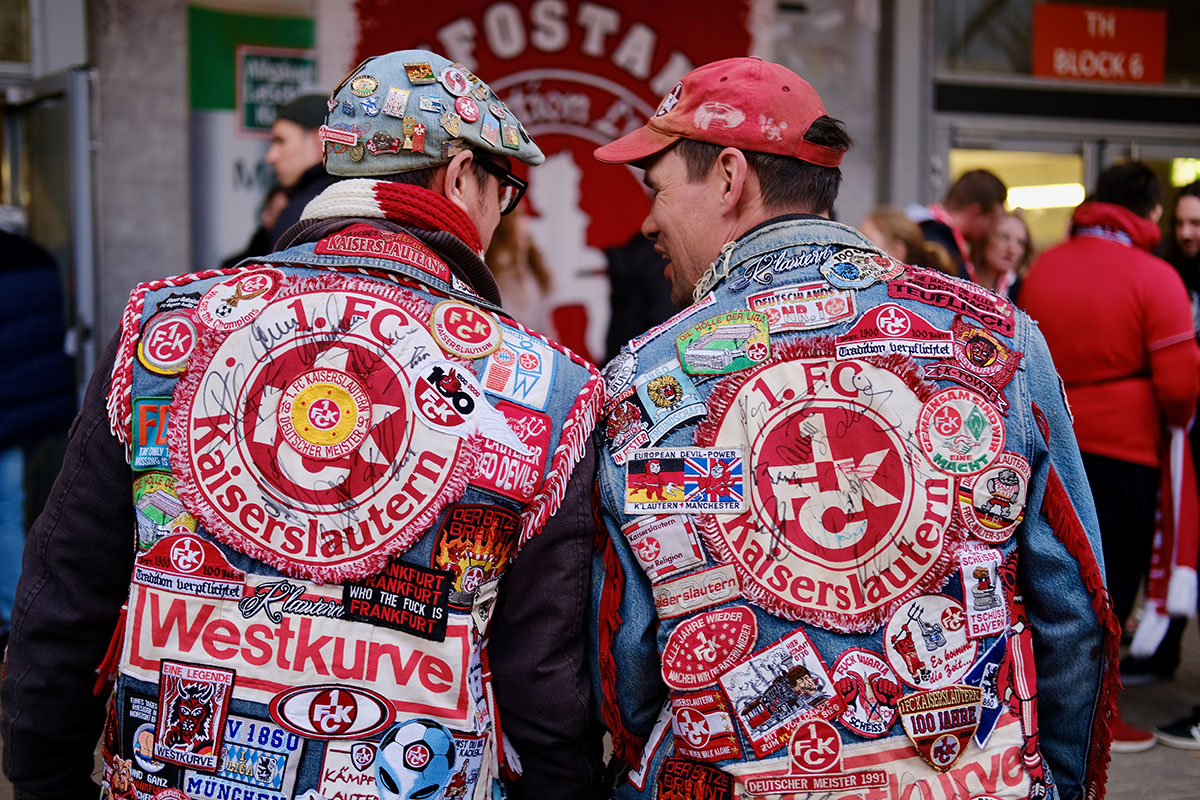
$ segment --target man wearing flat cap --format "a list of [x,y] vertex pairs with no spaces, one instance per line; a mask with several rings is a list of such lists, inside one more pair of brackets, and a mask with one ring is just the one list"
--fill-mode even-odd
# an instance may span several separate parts
[[601,534],[593,577],[593,665],[601,714],[626,773],[614,790],[617,797],[824,796],[900,800],[919,788],[922,798],[1102,796],[1117,682],[1114,662],[1120,636],[1103,581],[1095,516],[1069,419],[1044,340],[1025,315],[999,297],[966,283],[890,259],[855,230],[829,220],[850,138],[808,83],[784,67],[751,57],[703,65],[681,79],[644,127],[596,150],[598,160],[643,167],[652,207],[641,229],[665,258],[678,315],[627,343],[605,370],[608,396],[596,435]]
[[276,179],[288,194],[288,203],[280,213],[272,229],[271,244],[275,243],[285,231],[298,221],[306,205],[334,181],[323,165],[324,147],[319,135],[319,128],[325,122],[328,97],[318,94],[307,94],[299,96],[279,107],[271,131],[271,143],[266,154],[266,160],[275,172]]
[[508,317],[482,256],[501,216],[517,206],[526,185],[510,171],[514,160],[536,166],[545,158],[517,118],[478,76],[436,54],[412,49],[366,60],[334,90],[318,130],[328,172],[339,179],[312,200],[270,257],[138,285],[92,380],[53,494],[29,537],[2,692],[5,770],[19,798],[95,797],[91,754],[100,737],[105,796],[129,800],[337,798],[591,797],[599,782],[599,742],[590,719],[584,623],[593,532],[591,431],[603,399],[603,382],[592,366]]

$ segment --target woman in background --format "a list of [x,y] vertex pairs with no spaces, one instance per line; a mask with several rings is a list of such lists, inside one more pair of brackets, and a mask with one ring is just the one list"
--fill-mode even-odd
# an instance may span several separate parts
[[1014,213],[1006,213],[984,237],[971,257],[975,267],[974,282],[1010,300],[1016,297],[1021,279],[1032,260],[1033,249],[1029,230],[1022,217]]
[[950,255],[940,244],[926,241],[918,225],[907,217],[903,211],[889,206],[878,206],[859,224],[859,230],[880,249],[903,263],[932,268],[951,275],[955,275],[955,266]]

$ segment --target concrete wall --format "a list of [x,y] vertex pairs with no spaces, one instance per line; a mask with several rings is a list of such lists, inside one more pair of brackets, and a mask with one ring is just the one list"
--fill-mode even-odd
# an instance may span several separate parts
[[821,96],[828,114],[843,121],[856,145],[842,162],[843,183],[835,209],[838,221],[855,226],[875,205],[877,194],[878,59],[880,26],[880,0],[806,0],[802,10],[792,10],[793,4],[781,2],[770,46],[773,59],[796,72],[813,86]]
[[89,48],[96,75],[93,95],[98,243],[98,313],[94,336],[101,349],[115,330],[130,289],[139,281],[190,271],[190,239],[188,161],[187,31],[185,0],[90,0],[88,7]]

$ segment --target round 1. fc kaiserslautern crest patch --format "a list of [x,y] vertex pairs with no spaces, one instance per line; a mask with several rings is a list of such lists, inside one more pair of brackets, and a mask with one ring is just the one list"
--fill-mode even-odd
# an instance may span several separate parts
[[696,443],[711,447],[745,447],[751,458],[747,511],[707,516],[705,533],[710,545],[723,561],[737,566],[745,597],[781,616],[843,631],[874,631],[901,602],[941,584],[949,570],[961,535],[952,527],[953,479],[930,464],[917,446],[916,418],[933,389],[916,378],[917,368],[907,357],[836,361],[828,344],[811,341],[781,343],[769,362],[729,378],[709,398],[710,415],[697,430]]
[[176,387],[170,431],[171,465],[179,476],[178,493],[206,528],[223,541],[292,575],[330,583],[369,575],[393,555],[409,547],[445,504],[460,497],[479,453],[479,437],[417,422],[414,387],[422,370],[440,351],[429,332],[429,304],[397,287],[350,278],[318,277],[283,281],[273,299],[252,319],[234,330],[202,333],[187,374]]

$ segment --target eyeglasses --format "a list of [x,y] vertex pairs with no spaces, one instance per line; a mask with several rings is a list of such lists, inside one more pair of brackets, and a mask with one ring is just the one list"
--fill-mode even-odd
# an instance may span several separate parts
[[528,187],[527,183],[516,176],[503,166],[480,154],[476,154],[477,163],[487,172],[500,180],[499,203],[501,216],[506,215],[516,208]]

